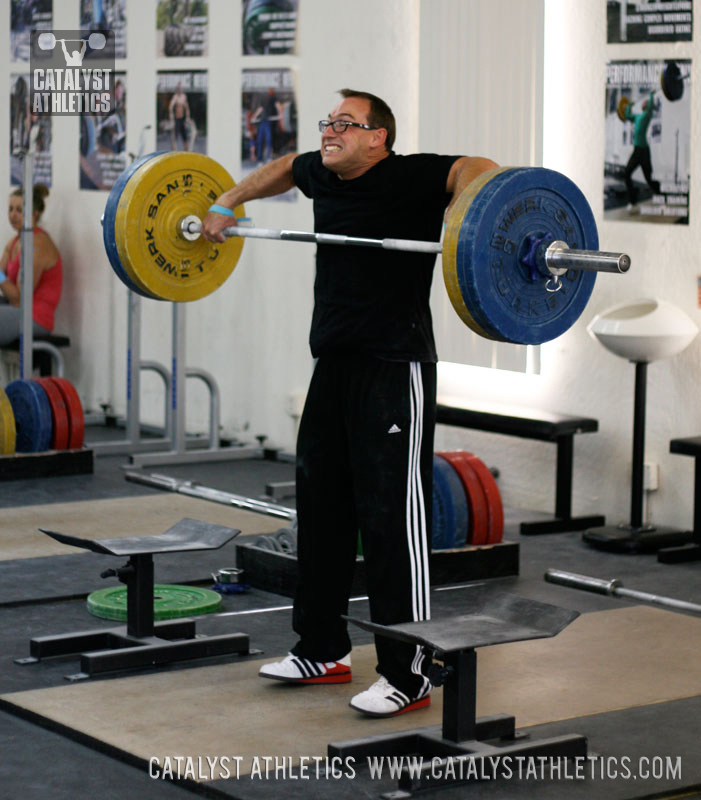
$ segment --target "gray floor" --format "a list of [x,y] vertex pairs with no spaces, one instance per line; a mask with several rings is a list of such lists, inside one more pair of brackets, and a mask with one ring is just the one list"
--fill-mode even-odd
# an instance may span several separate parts
[[[101,752],[98,743],[77,741],[69,731],[47,730],[39,720],[19,719],[0,708],[0,797],[33,799],[47,796],[77,800],[96,798],[184,797],[193,794],[271,800],[278,798],[375,798],[396,788],[391,779],[373,780],[361,769],[352,781],[338,779],[229,782],[196,786],[149,779],[142,766],[125,763],[123,753]],[[0,693],[60,685],[79,665],[69,657],[21,667],[12,660],[27,655],[30,637],[115,624],[92,617],[85,608],[84,596],[97,587],[106,557],[88,553],[81,554],[0,562],[0,623],[3,633],[3,667],[0,671]],[[631,556],[602,553],[583,545],[577,532],[524,538],[518,535],[518,522],[540,516],[508,509],[506,538],[520,543],[520,575],[495,581],[501,588],[528,597],[585,612],[620,607],[620,600],[550,585],[542,579],[546,568],[554,567],[599,577],[619,577],[627,587],[701,603],[700,564],[661,566],[654,556]],[[591,748],[615,757],[643,753],[658,757],[695,753],[701,733],[701,699],[696,698],[543,726],[534,735],[580,732],[588,736]],[[690,755],[684,762],[685,773],[675,782],[611,779],[487,782],[428,793],[432,797],[517,797],[628,798],[666,794],[665,790],[701,783],[701,768]],[[151,494],[158,491],[123,479],[124,457],[97,457],[93,475],[4,482],[0,488],[0,508],[17,506]],[[244,594],[224,596],[222,614],[201,619],[197,630],[206,634],[242,630],[250,635],[251,645],[271,655],[285,654],[291,643],[289,598],[252,590]],[[292,463],[261,460],[150,469],[246,496],[261,497],[267,482],[293,480]],[[176,555],[159,558],[157,579],[166,582],[206,582],[213,566],[221,566],[221,557],[201,553],[187,557]],[[454,595],[449,587],[433,591],[433,616],[451,613]],[[369,641],[369,635],[355,629],[353,636],[357,644]],[[367,604],[361,600],[352,609],[367,614]]]

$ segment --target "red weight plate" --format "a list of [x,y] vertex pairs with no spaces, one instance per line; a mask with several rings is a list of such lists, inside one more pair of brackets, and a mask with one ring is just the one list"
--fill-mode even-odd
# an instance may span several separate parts
[[52,424],[51,447],[54,450],[62,450],[67,448],[69,440],[70,429],[68,411],[65,401],[61,392],[56,385],[52,383],[50,379],[46,378],[38,378],[32,379],[43,388],[48,398],[51,409]]
[[56,385],[60,391],[62,395],[68,411],[69,421],[69,434],[68,449],[78,449],[83,446],[84,436],[84,416],[81,402],[77,392],[71,383],[67,379],[60,377],[51,377],[47,379]]
[[478,457],[473,454],[466,452],[468,459],[478,475],[482,484],[487,500],[489,512],[489,533],[487,543],[494,544],[502,541],[504,525],[503,507],[499,489],[493,476],[487,467]]
[[443,458],[448,461],[459,476],[465,490],[470,512],[470,527],[466,544],[481,545],[487,543],[489,531],[489,516],[487,498],[481,481],[465,451],[452,451],[437,453]]

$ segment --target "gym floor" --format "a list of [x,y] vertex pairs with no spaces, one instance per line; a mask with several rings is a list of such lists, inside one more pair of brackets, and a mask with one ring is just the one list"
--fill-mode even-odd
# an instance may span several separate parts
[[[65,547],[48,554],[37,532],[37,549],[16,554],[10,536],[0,544],[0,613],[4,642],[0,686],[0,796],[9,798],[71,800],[207,796],[249,799],[398,797],[396,778],[372,776],[365,765],[356,769],[353,778],[325,773],[302,777],[288,764],[286,773],[256,774],[251,762],[277,752],[325,757],[325,743],[440,724],[441,691],[435,692],[433,707],[391,720],[365,720],[346,707],[346,699],[366,676],[372,682],[372,636],[354,627],[354,687],[283,687],[256,679],[259,659],[283,656],[292,643],[290,598],[258,590],[224,596],[221,612],[198,619],[198,631],[208,634],[240,631],[249,635],[251,647],[265,655],[230,656],[112,674],[70,684],[64,676],[79,671],[78,660],[65,657],[22,666],[13,661],[28,655],[30,638],[114,624],[88,614],[84,597],[103,585],[99,573],[115,559]],[[425,793],[436,798],[589,798],[696,797],[701,785],[698,743],[701,739],[701,683],[695,655],[701,645],[701,622],[696,617],[552,585],[542,579],[548,567],[604,578],[618,577],[629,588],[701,603],[697,564],[660,565],[654,556],[603,554],[584,545],[578,532],[526,537],[518,535],[519,522],[548,516],[506,508],[505,540],[520,544],[520,574],[488,581],[503,591],[581,612],[582,616],[555,638],[479,649],[478,713],[515,712],[517,725],[534,738],[573,733],[586,735],[592,761],[585,774],[525,775],[507,780],[485,780]],[[146,503],[176,506],[176,495],[124,480],[124,456],[99,456],[92,475],[3,482],[0,503],[7,520],[26,519],[43,527],[77,509],[88,527],[97,509],[124,508],[123,518],[112,510],[103,535],[112,537]],[[287,461],[245,460],[146,469],[258,499],[269,482],[293,480],[295,467]],[[149,777],[148,746],[156,753],[205,758],[223,752],[245,756],[242,778],[225,780],[187,775],[179,782]],[[220,550],[155,557],[156,582],[206,584],[213,569],[232,565],[235,541]],[[432,618],[459,614],[468,587],[460,583],[432,589]],[[198,499],[198,518],[222,524],[230,508]],[[284,526],[284,522],[257,515],[262,533]],[[369,618],[367,603],[361,597],[351,605],[354,616]]]

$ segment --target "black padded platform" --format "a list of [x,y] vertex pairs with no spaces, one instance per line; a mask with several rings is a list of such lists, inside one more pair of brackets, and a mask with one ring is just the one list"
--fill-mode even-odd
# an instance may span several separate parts
[[557,448],[556,460],[555,505],[553,521],[523,522],[519,528],[522,535],[578,531],[605,524],[605,518],[601,515],[573,517],[571,511],[573,473],[574,435],[598,431],[598,420],[587,417],[574,416],[528,408],[492,405],[488,408],[469,407],[463,400],[452,397],[438,397],[436,423],[536,440],[554,442]]
[[93,540],[43,529],[38,530],[62,543],[99,553],[120,556],[142,554],[169,553],[200,550],[218,549],[238,535],[240,531],[223,526],[188,518],[184,518],[162,534],[154,536],[109,538]]
[[[488,766],[496,759],[501,764],[520,758],[585,758],[587,754],[587,738],[576,734],[562,735],[534,741],[516,732],[514,716],[499,714],[476,719],[476,647],[555,636],[578,616],[578,612],[501,592],[489,586],[477,585],[466,592],[467,613],[440,619],[386,626],[348,617],[349,621],[378,635],[419,645],[443,662],[443,669],[434,664],[428,674],[434,686],[444,684],[442,729],[436,726],[329,744],[328,757],[364,759],[368,757],[414,755],[423,756],[427,763],[418,770],[410,767],[403,768],[395,797],[408,797],[411,792],[455,784],[472,779],[446,767],[453,759],[464,757],[476,768],[476,775],[489,774]],[[436,764],[442,759],[444,769],[436,769]]]
[[86,678],[98,673],[234,653],[249,654],[249,637],[240,633],[198,638],[195,620],[183,618],[154,624],[154,554],[218,549],[239,534],[239,530],[191,519],[185,518],[159,536],[112,538],[93,540],[40,529],[49,536],[63,543],[102,554],[129,556],[128,562],[120,568],[104,570],[102,577],[116,576],[127,588],[127,625],[109,629],[100,628],[68,634],[37,637],[30,640],[30,657],[15,659],[18,664],[32,664],[49,657],[80,654],[81,672],[66,676],[70,680]]

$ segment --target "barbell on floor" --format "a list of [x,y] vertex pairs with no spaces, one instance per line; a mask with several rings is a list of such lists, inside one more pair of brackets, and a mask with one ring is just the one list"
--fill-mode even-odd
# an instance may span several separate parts
[[[198,153],[152,153],[134,162],[115,183],[108,198],[103,219],[103,238],[111,266],[127,287],[148,298],[188,302],[210,294],[228,278],[239,260],[244,238],[261,238],[371,247],[425,253],[442,253],[444,279],[452,305],[469,328],[486,338],[520,344],[539,344],[563,334],[580,316],[592,292],[597,271],[625,273],[631,265],[626,254],[600,252],[593,213],[579,188],[562,174],[544,168],[499,168],[482,174],[463,191],[447,215],[443,243],[396,239],[374,239],[297,231],[280,231],[232,226],[224,243],[211,243],[199,235],[201,221],[218,197],[236,184],[222,166]],[[233,210],[236,217],[246,216],[242,205]]]
[[624,588],[622,582],[617,579],[603,580],[555,569],[548,569],[544,576],[546,582],[557,584],[568,587],[620,598],[634,600],[692,613],[701,614],[701,605],[660,595]]

